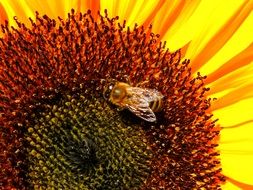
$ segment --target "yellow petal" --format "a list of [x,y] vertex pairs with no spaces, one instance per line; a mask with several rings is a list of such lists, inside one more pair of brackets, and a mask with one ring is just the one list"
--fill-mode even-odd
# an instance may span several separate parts
[[[218,98],[218,100],[214,101],[211,108],[214,111],[224,108],[227,110],[231,108],[230,106],[235,107],[234,111],[232,111],[236,113],[239,110],[246,110],[242,107],[245,105],[246,106],[252,104],[252,102],[248,102],[248,104],[243,103],[240,105],[236,103],[245,99],[252,98],[253,96],[253,64],[250,64],[248,62],[251,58],[246,56],[242,56],[242,60],[245,64],[248,63],[248,65],[245,66],[241,68],[236,69],[235,71],[228,74],[213,82],[208,85],[211,89],[207,94],[208,96]],[[230,69],[229,65],[224,65],[224,67],[220,69],[222,70],[229,70],[234,67],[238,67],[235,65],[231,64],[231,68]],[[216,78],[219,74],[217,75],[212,75],[211,78]],[[221,111],[220,117],[224,117],[223,113]],[[239,106],[237,110],[236,106],[239,105]],[[207,77],[207,84],[209,80]],[[229,107],[230,108],[225,108],[225,107]],[[248,110],[251,108],[247,108]],[[252,57],[253,59],[253,54]]]
[[[190,26],[189,25],[189,18],[193,15],[200,5],[200,1],[196,0],[197,1],[187,1],[177,17],[173,24],[174,25],[168,25],[171,24],[167,22],[171,19],[169,16],[165,17],[162,11],[159,14],[156,18],[156,23],[154,24],[161,25],[162,28],[159,30],[163,30],[166,34],[162,36],[162,40],[166,40],[167,42],[167,46],[173,52],[179,49],[184,46],[191,41],[194,33]],[[168,7],[164,6],[163,8],[166,13],[167,11]],[[159,21],[163,18],[165,21],[162,23]],[[166,27],[167,27],[167,31],[164,31]],[[158,29],[157,31],[155,32],[160,33]],[[183,1],[176,1],[179,2],[185,2]],[[171,1],[166,1],[169,2]]]
[[152,23],[153,27],[153,32],[155,33],[159,33],[160,37],[160,38],[164,38],[164,36],[166,33],[167,39],[165,36],[165,39],[169,42],[172,37],[184,23],[197,7],[198,6],[200,1],[199,0],[187,1],[189,2],[185,1],[172,0],[170,1],[166,1],[164,4],[156,14],[154,18]]
[[230,180],[233,182],[228,181],[220,187],[222,187],[222,190],[243,190],[241,189],[246,190],[252,190],[253,187],[250,185],[239,183],[237,181],[233,180]]
[[5,10],[7,14],[9,25],[13,26],[17,26],[16,25],[14,18],[13,20],[14,16],[18,16],[18,20],[25,23],[28,23],[28,19],[29,17],[33,18],[34,16],[34,15],[29,6],[23,1],[13,1],[3,0],[5,1],[1,1],[1,3]]
[[228,182],[227,182],[223,185],[222,186],[222,190],[242,190],[240,188],[232,183]]
[[154,0],[148,0],[150,1],[140,0],[137,1],[133,0],[125,1],[123,0],[119,2],[115,1],[101,0],[101,10],[107,9],[108,11],[108,15],[112,17],[119,16],[122,22],[122,18],[127,19],[126,21],[126,25],[132,27],[137,23],[139,24],[137,25],[142,25],[148,26],[153,20],[156,14],[164,4],[166,2],[163,0],[158,0],[160,1]]
[[32,10],[32,14],[35,14],[35,11],[38,11],[40,15],[44,15],[45,14],[51,18],[57,19],[56,18],[59,16],[63,18],[65,18],[67,14],[67,12],[64,12],[64,1],[55,1],[45,0],[41,1],[33,0],[24,0],[25,3],[26,1],[26,5]]
[[253,66],[252,62],[253,58],[253,42],[250,46],[227,62],[225,63],[218,69],[214,72],[209,75],[208,76],[206,81],[205,82],[206,84],[210,84],[209,86],[211,89],[208,94],[209,95],[223,91],[225,89],[229,89],[238,87],[241,85],[248,83],[253,83]]
[[[219,118],[219,124],[223,127],[228,127],[249,121],[253,120],[253,111],[252,107],[253,103],[253,98],[249,98],[238,102],[229,106],[213,111],[215,118]],[[221,101],[220,105],[222,103]],[[253,131],[253,126],[252,129]]]
[[196,20],[195,27],[201,28],[199,33],[198,31],[193,39],[193,43],[189,47],[186,56],[192,59],[192,63],[193,71],[196,71],[208,61],[224,46],[234,33],[248,16],[252,11],[253,5],[253,1],[237,1],[234,3],[228,3],[224,1],[213,1],[209,3],[211,4],[205,3],[206,8],[201,9],[206,12],[197,16],[202,18],[202,25],[198,23],[199,19]]
[[[253,37],[252,33],[253,29],[253,13],[251,13],[243,22],[242,24],[229,40],[224,46],[220,48],[220,49],[208,62],[204,64],[205,65],[198,70],[202,73],[203,73],[211,78],[214,72],[217,76],[217,74],[221,74],[219,76],[225,75],[226,74],[232,71],[237,68],[235,66],[238,68],[245,65],[244,60],[240,59],[240,57],[237,58],[237,62],[238,60],[240,61],[236,63],[235,61],[229,61],[232,57],[236,56],[240,56],[241,52],[243,52],[244,59],[248,58],[249,59],[253,60]],[[223,68],[225,63],[227,68],[230,66],[231,68],[229,69]]]
[[[253,167],[252,163],[253,157],[253,138],[252,134],[253,134],[252,122],[250,122],[245,124],[238,127],[230,128],[225,128],[221,130],[221,135],[219,148],[221,155],[221,161],[223,173],[228,177],[247,184],[253,185],[253,179],[252,175]],[[233,117],[230,118],[233,120]]]
[[[252,98],[253,96],[253,83],[247,83],[244,85],[240,86],[237,88],[236,88],[230,92],[228,91],[226,91],[227,93],[214,102],[213,103],[211,108],[213,111],[230,106],[241,101],[245,99]],[[241,106],[237,108],[237,112],[239,112],[241,110],[246,110]],[[224,117],[223,114],[222,117]]]
[[101,1],[101,12],[104,12],[105,9],[107,9],[109,16],[113,17],[118,16],[119,16],[119,22],[122,23],[123,23],[123,21],[128,19],[128,18],[132,13],[132,11],[137,2],[138,1],[127,0],[121,1],[123,0],[118,0],[116,1]]

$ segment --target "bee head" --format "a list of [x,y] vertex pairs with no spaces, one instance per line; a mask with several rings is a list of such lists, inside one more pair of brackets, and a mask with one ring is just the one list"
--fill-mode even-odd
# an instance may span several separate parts
[[113,80],[108,82],[107,83],[104,87],[103,94],[104,99],[108,101],[110,99],[111,93],[116,83],[117,82]]

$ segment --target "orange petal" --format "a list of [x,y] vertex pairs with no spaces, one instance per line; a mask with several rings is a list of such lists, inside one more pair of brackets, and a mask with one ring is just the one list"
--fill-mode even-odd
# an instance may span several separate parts
[[8,17],[6,12],[2,4],[0,2],[0,24],[4,24],[5,20],[8,20]]
[[219,98],[232,91],[237,88],[239,88],[247,84],[253,83],[253,64],[249,64],[241,68],[239,68],[233,72],[232,72],[209,84],[208,86],[210,89],[211,90],[207,92],[207,96],[211,96],[214,97]]
[[87,3],[88,7],[87,5],[88,9],[92,10],[92,13],[91,13],[94,19],[96,20],[98,16],[98,11],[100,11],[100,1],[94,0],[96,1],[92,0],[88,0]]
[[[45,14],[49,16],[50,17],[57,18],[57,16],[63,17],[65,15],[59,14],[62,12],[57,9],[57,10],[52,9],[54,8],[52,7],[50,2],[46,0],[42,2],[41,1],[31,0],[25,0],[26,4],[28,4],[30,8],[33,12],[38,11],[40,15],[44,15]],[[19,16],[18,17],[20,16],[19,13],[15,13]],[[61,5],[58,6],[61,8]]]
[[168,1],[167,0],[166,5],[163,6],[161,10],[156,16],[154,21],[154,25],[153,29],[155,33],[159,33],[160,35],[161,40],[166,40],[167,42],[167,46],[173,52],[184,46],[189,45],[189,40],[190,42],[192,40],[191,35],[186,34],[189,32],[189,28],[187,26],[190,17],[194,14],[196,10],[199,6],[201,1],[197,0],[192,0],[194,1],[175,1],[174,5],[170,5],[172,1]]
[[214,111],[218,109],[220,109],[233,104],[242,100],[245,99],[253,97],[253,84],[249,84],[244,86],[243,86],[236,89],[228,93],[222,97],[221,97],[217,100],[213,102],[212,107],[211,106],[212,111]]
[[148,27],[150,25],[158,11],[159,11],[164,4],[165,2],[165,0],[160,0],[157,4],[156,6],[149,15],[148,18],[147,17],[143,24],[145,26],[143,27]]
[[[137,1],[135,0],[130,0],[128,3],[127,7],[123,15],[123,19],[126,20],[128,18],[130,18],[130,16],[132,13],[132,11],[134,7],[135,6]],[[121,4],[125,6],[125,4],[121,3]]]
[[[160,12],[156,14],[155,21],[157,21],[153,24],[155,25],[154,30],[155,33],[159,33],[161,40],[165,35],[172,35],[174,30],[174,33],[176,29],[175,27],[179,28],[182,24],[185,19],[193,12],[199,3],[199,1],[193,1],[187,2],[189,1],[176,1],[175,2],[171,1],[167,1]],[[176,22],[178,26],[173,26]]]
[[246,190],[252,190],[253,188],[253,186],[251,185],[247,185],[249,184],[242,183],[231,178],[228,178],[225,184],[223,186],[222,184],[222,189],[225,190],[243,190],[241,189]]
[[[159,34],[161,37],[162,38],[171,26],[177,19],[180,13],[185,5],[186,2],[184,1],[178,1],[174,2],[172,1],[168,1],[163,4],[163,7],[160,7],[159,12],[156,10],[153,11],[154,14],[150,15],[148,24],[144,23],[145,25],[143,26],[147,26],[152,23],[150,22],[154,23],[155,27],[153,29],[155,33],[159,33]],[[156,22],[153,21],[156,20]],[[158,22],[157,20],[158,18]]]
[[231,37],[239,27],[252,11],[253,7],[253,1],[248,0],[250,1],[245,1],[241,6],[227,22],[210,40],[202,50],[192,61],[192,68],[193,72],[197,71],[200,67],[216,54]]
[[[101,12],[105,9],[109,10],[108,11],[108,15],[111,17],[119,16],[121,23],[125,18],[126,20],[126,25],[132,27],[137,23],[139,24],[137,25],[142,25],[149,26],[152,22],[154,18],[154,17],[164,4],[167,1],[163,0],[159,0],[159,1],[155,0],[151,0],[147,1],[143,0],[135,1],[137,0],[128,0],[130,1],[120,0],[119,2],[115,3],[117,1],[100,0],[101,6]],[[117,11],[117,7],[121,9]]]
[[208,84],[218,79],[223,76],[232,72],[235,70],[244,66],[251,63],[253,59],[253,43],[251,43],[247,48],[224,64],[214,72],[210,74],[205,82],[207,84]]

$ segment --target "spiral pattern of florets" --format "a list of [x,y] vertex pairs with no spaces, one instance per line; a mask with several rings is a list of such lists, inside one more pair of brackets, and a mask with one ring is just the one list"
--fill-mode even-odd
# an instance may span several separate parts
[[[117,22],[117,18],[109,18],[105,10],[105,16],[99,15],[97,21],[92,17],[90,11],[84,14],[71,11],[66,21],[61,18],[57,21],[46,16],[41,17],[37,12],[36,21],[31,20],[31,29],[17,20],[18,28],[9,28],[7,23],[1,27],[4,35],[0,40],[0,156],[0,186],[4,189],[16,188],[21,189],[31,188],[38,189],[156,189],[218,189],[224,178],[221,174],[219,155],[215,149],[219,130],[216,126],[209,111],[211,100],[206,98],[205,93],[209,89],[204,87],[204,78],[199,73],[196,79],[192,77],[189,60],[181,60],[180,50],[172,53],[159,40],[159,35],[152,34],[151,29],[136,25],[131,29]],[[162,112],[157,113],[157,122],[149,123],[144,121],[125,110],[120,111],[103,98],[104,79],[109,78],[126,82],[126,77],[134,86],[143,83],[143,87],[154,88],[160,91],[164,96]]]

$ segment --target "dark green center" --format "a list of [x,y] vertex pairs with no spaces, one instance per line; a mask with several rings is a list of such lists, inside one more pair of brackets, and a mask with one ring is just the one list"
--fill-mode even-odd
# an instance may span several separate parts
[[73,189],[77,188],[86,189],[133,189],[141,186],[150,172],[150,160],[152,157],[151,150],[148,149],[145,133],[138,125],[134,124],[124,123],[118,113],[108,106],[104,99],[101,96],[96,98],[89,95],[81,95],[77,92],[71,95],[66,94],[55,104],[44,106],[44,110],[31,115],[31,121],[32,125],[28,126],[28,130],[25,137],[29,145],[27,146],[28,158],[28,177],[30,184],[36,188],[53,188],[57,189],[64,188]]

